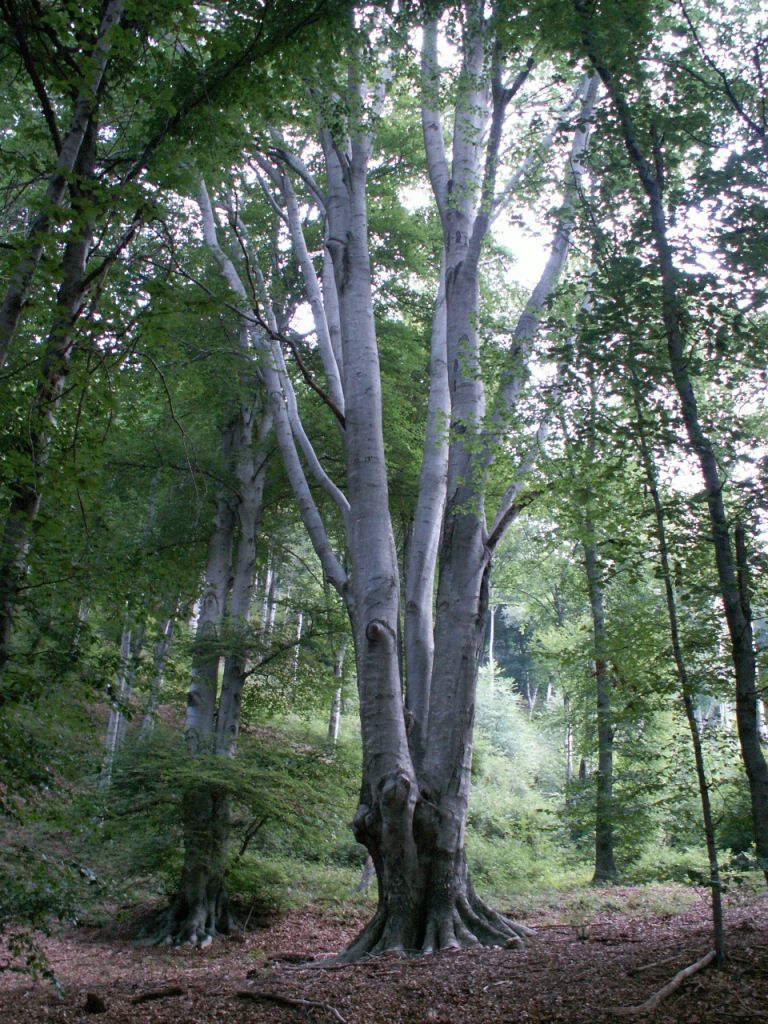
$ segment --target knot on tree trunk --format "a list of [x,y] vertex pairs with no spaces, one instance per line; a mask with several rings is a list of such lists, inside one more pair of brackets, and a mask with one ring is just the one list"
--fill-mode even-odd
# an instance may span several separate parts
[[372,643],[379,643],[383,642],[388,638],[395,640],[395,636],[394,632],[390,626],[382,620],[373,619],[367,624],[365,633],[367,640]]
[[382,805],[390,809],[404,806],[408,804],[412,787],[411,779],[401,770],[383,776],[379,783],[379,797]]

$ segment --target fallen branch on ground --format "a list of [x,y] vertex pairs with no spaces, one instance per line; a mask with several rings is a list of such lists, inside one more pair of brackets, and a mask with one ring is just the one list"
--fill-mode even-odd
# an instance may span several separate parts
[[275,993],[260,991],[239,991],[237,994],[238,998],[256,1001],[271,1001],[281,1005],[296,1007],[322,1009],[334,1015],[342,1024],[346,1024],[346,1020],[336,1008],[325,1002],[285,996]]
[[630,968],[628,972],[631,976],[674,962],[678,957],[669,957],[662,960],[639,966]]
[[679,972],[671,981],[642,1004],[632,1007],[623,1007],[615,1008],[611,1011],[616,1015],[629,1016],[639,1015],[654,1011],[665,998],[681,986],[686,979],[695,973],[707,967],[716,958],[716,951],[711,951],[703,958]]

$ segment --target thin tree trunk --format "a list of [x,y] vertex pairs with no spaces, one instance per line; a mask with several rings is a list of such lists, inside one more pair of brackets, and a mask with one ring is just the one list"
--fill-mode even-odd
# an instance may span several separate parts
[[[567,793],[572,782],[573,770],[573,753],[574,749],[573,738],[573,727],[569,695],[565,692],[564,697],[565,731],[565,738],[564,742],[565,750],[565,788]],[[568,798],[566,798],[566,804],[568,804]]]
[[648,199],[652,233],[662,285],[663,320],[672,375],[687,435],[700,467],[705,485],[719,587],[729,633],[736,683],[736,716],[742,755],[750,788],[754,832],[758,858],[768,883],[768,769],[761,745],[757,719],[756,663],[752,625],[746,582],[746,562],[734,550],[724,499],[724,488],[714,447],[701,422],[694,386],[690,375],[683,324],[686,320],[684,303],[680,295],[680,277],[667,236],[666,212],[664,204],[664,159],[661,140],[654,128],[652,162],[643,154],[635,128],[631,109],[618,80],[608,66],[600,50],[592,24],[591,6],[583,0],[576,0],[576,8],[583,16],[582,35],[586,50],[603,82],[612,102],[630,159]]
[[495,631],[496,615],[499,606],[492,604],[489,617],[489,657],[488,661],[489,669],[489,690],[492,698],[495,694],[495,675],[496,671],[495,652]]
[[121,634],[120,657],[118,674],[115,684],[115,694],[111,704],[105,743],[105,754],[102,765],[101,778],[101,785],[107,787],[111,783],[113,763],[118,743],[119,726],[121,717],[120,705],[124,699],[125,683],[128,674],[131,648],[131,627],[126,623]]
[[140,736],[142,740],[148,739],[154,729],[155,721],[160,703],[165,669],[171,647],[175,618],[175,614],[163,620],[160,627],[160,632],[155,642],[153,657],[153,672],[147,704],[142,722]]
[[[339,734],[342,711],[342,701],[343,685],[340,681],[334,692],[329,720],[328,737],[333,743],[337,742]],[[341,645],[334,666],[334,679],[343,680],[343,670],[346,651],[346,642]]]
[[592,522],[587,520],[585,524],[587,538],[583,545],[593,627],[594,657],[597,703],[598,733],[598,760],[595,813],[596,818],[595,867],[592,883],[598,884],[614,882],[618,875],[614,857],[613,760],[613,727],[611,713],[611,682],[607,664],[605,623],[602,585]]
[[709,863],[714,939],[717,966],[722,966],[725,960],[725,939],[716,837],[700,732],[692,699],[692,688],[680,638],[677,601],[673,584],[666,533],[665,514],[658,487],[657,471],[646,435],[643,412],[636,379],[634,379],[633,395],[637,419],[637,435],[647,483],[654,505],[660,564],[664,581],[671,640],[680,688],[693,745],[707,851]]

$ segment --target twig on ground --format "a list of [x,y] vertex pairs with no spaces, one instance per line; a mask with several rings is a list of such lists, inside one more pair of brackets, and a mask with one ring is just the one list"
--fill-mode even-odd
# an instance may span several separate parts
[[677,973],[671,981],[642,1004],[632,1007],[621,1007],[613,1008],[612,1012],[617,1015],[630,1016],[653,1012],[665,998],[681,986],[686,979],[695,973],[707,967],[716,958],[716,952],[713,950],[700,960]]
[[322,1009],[334,1015],[342,1024],[346,1024],[346,1020],[335,1007],[323,1001],[289,997],[275,993],[262,991],[239,991],[237,994],[238,998],[256,1001],[270,1001],[282,1005],[294,1007]]

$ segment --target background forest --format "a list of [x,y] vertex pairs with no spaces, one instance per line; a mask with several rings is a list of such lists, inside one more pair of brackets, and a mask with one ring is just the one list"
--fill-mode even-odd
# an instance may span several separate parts
[[[462,877],[466,818],[466,865],[482,897],[530,902],[593,882],[758,885],[768,868],[768,781],[764,689],[768,340],[767,15],[753,1],[666,3],[631,0],[356,5],[334,0],[229,4],[0,0],[0,281],[0,499],[3,509],[0,573],[0,936],[37,968],[32,930],[152,900],[164,906],[148,937],[195,943],[312,901],[347,899],[385,902],[390,921],[370,944],[453,945],[430,901],[430,879],[415,879],[427,923],[399,922],[387,813],[401,783],[412,794],[406,835],[418,845],[426,805],[459,822],[451,870]],[[468,809],[453,810],[435,758],[467,774]],[[390,552],[390,603],[367,596]],[[401,777],[376,761],[378,748],[396,754]],[[372,652],[389,643],[389,668],[372,668]],[[380,451],[365,432],[381,411]],[[450,662],[467,672],[444,691]],[[482,563],[464,571],[476,540]]]

